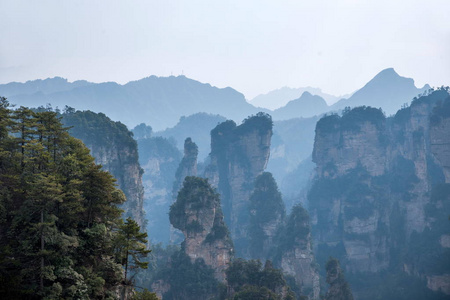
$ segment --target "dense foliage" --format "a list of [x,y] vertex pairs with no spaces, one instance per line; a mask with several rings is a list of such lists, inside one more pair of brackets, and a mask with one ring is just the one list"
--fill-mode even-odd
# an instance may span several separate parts
[[282,272],[278,269],[273,268],[271,261],[266,261],[264,268],[259,260],[254,260],[246,261],[242,259],[235,259],[230,265],[226,272],[228,284],[229,292],[231,299],[238,299],[242,300],[246,299],[272,299],[276,300],[281,299],[295,299],[295,294],[287,287],[285,279]]
[[154,278],[154,282],[162,280],[170,285],[170,289],[163,295],[164,299],[172,300],[184,299],[188,300],[207,299],[211,299],[212,296],[218,294],[220,289],[219,283],[214,276],[214,270],[207,266],[202,259],[198,259],[192,263],[189,256],[185,253],[183,249],[181,249],[173,254],[167,264],[159,268]]
[[136,140],[150,138],[152,137],[153,131],[151,126],[144,124],[146,123],[142,123],[134,127],[134,129],[132,130],[134,137]]
[[187,223],[187,220],[185,212],[186,208],[193,210],[213,209],[219,202],[219,196],[216,192],[210,185],[207,179],[193,176],[187,176],[184,181],[182,189],[178,192],[177,201],[170,207],[169,218],[172,225],[181,230],[191,230],[194,232],[203,230],[203,228],[197,228],[201,224],[196,225],[194,222]]
[[302,204],[298,204],[293,207],[291,212],[289,215],[286,223],[281,229],[278,236],[278,257],[284,252],[294,249],[294,247],[298,247],[302,249],[306,249],[307,244],[310,239],[310,225],[308,212],[300,205]]
[[368,122],[374,125],[377,129],[379,133],[378,139],[383,146],[387,143],[387,138],[385,132],[385,128],[386,118],[382,110],[371,107],[361,106],[352,109],[348,108],[344,109],[341,116],[336,114],[326,115],[317,122],[316,127],[316,134],[322,134],[341,133],[345,131],[355,132],[359,132],[363,124]]
[[124,210],[125,217],[131,217],[137,221],[139,225],[144,225],[143,196],[143,189],[141,180],[142,172],[139,165],[139,161],[137,144],[133,137],[133,135],[123,123],[112,121],[109,117],[102,113],[95,113],[91,111],[77,111],[71,107],[66,107],[62,116],[62,123],[69,128],[69,133],[74,137],[79,139],[89,148],[97,163],[102,164],[104,169],[110,172],[117,180],[119,187],[125,194],[128,201],[121,206]]
[[118,285],[125,284],[121,256],[116,256],[122,236],[120,231],[121,211],[117,206],[125,201],[125,195],[116,188],[114,178],[95,164],[86,147],[78,140],[70,136],[55,112],[49,111],[34,112],[24,106],[12,111],[5,97],[0,99],[0,299],[115,299]]
[[[103,145],[107,148],[120,144],[122,147],[136,148],[137,145],[135,140],[133,139],[133,135],[123,123],[113,121],[103,113],[95,113],[91,111],[77,111],[67,107],[62,115],[62,121],[64,125],[70,127],[70,134],[75,137],[81,139],[87,145]],[[137,153],[135,158],[137,162]]]
[[259,112],[255,115],[250,116],[243,121],[241,125],[237,127],[238,134],[244,134],[248,132],[250,132],[254,130],[257,130],[262,134],[272,130],[273,126],[273,123],[272,118],[269,114],[261,112]]
[[334,258],[330,258],[327,262],[325,267],[326,269],[326,281],[330,286],[324,299],[325,300],[354,300],[353,295],[349,285],[345,279],[345,277],[340,267],[340,264],[338,260]]
[[264,259],[267,253],[264,253],[264,243],[269,239],[264,230],[266,226],[270,225],[275,226],[284,221],[285,213],[285,209],[284,204],[276,183],[271,173],[267,172],[264,172],[256,178],[254,190],[249,199],[250,203],[249,209],[250,211],[249,234],[250,244],[250,256],[253,258],[257,258]]

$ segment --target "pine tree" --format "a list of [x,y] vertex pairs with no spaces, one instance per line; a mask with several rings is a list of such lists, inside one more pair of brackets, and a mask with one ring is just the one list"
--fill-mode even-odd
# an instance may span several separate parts
[[22,107],[14,111],[10,109],[6,98],[0,98],[0,299],[74,299],[115,298],[117,288],[124,279],[121,262],[115,259],[119,228],[123,225],[121,218],[121,210],[116,206],[126,201],[123,193],[116,188],[114,178],[95,164],[87,149],[80,141],[69,136],[67,129],[62,126],[56,113],[49,110],[35,111]]
[[148,250],[146,245],[147,241],[147,233],[140,232],[140,226],[132,219],[128,216],[124,224],[120,225],[117,238],[117,256],[124,267],[124,274],[125,282],[128,284],[132,283],[132,280],[128,280],[129,271],[135,271],[138,269],[147,269],[149,263],[142,260],[144,258],[148,256],[146,255],[152,251]]
[[352,292],[345,278],[339,262],[336,258],[330,258],[326,264],[326,270],[327,274],[326,281],[330,286],[325,297],[325,300],[353,300]]

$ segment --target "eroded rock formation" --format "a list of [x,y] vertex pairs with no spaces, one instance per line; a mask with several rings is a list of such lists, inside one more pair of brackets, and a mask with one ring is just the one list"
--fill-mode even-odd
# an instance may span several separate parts
[[124,192],[127,200],[122,207],[125,211],[125,217],[130,216],[141,226],[143,226],[145,219],[143,204],[144,204],[144,191],[142,181],[143,172],[138,161],[138,151],[136,141],[133,139],[132,134],[125,125],[119,122],[114,122],[105,115],[101,113],[97,114],[90,111],[80,111],[68,110],[62,116],[64,125],[73,127],[70,130],[71,135],[81,140],[91,151],[91,155],[95,158],[95,162],[102,165],[104,170],[109,171],[117,180],[118,187]]
[[248,118],[238,127],[234,121],[227,121],[220,124],[211,131],[211,144],[210,165],[206,168],[205,175],[213,186],[217,188],[221,196],[224,214],[236,247],[237,255],[247,257],[248,241],[247,235],[249,216],[249,199],[256,177],[262,173],[266,168],[270,152],[270,145],[272,133],[272,121],[269,115],[261,113]]
[[186,138],[184,145],[184,155],[177,169],[175,176],[174,189],[173,187],[174,198],[176,198],[178,192],[181,188],[183,184],[185,177],[190,176],[197,176],[197,163],[198,149],[197,144],[193,142],[191,138]]
[[301,289],[303,294],[307,295],[311,299],[319,299],[320,289],[319,273],[313,252],[311,240],[311,235],[308,212],[300,205],[295,205],[292,210],[285,225],[281,228],[276,247],[277,251],[274,262],[281,267],[284,272],[294,277],[297,284]]
[[283,224],[285,217],[285,209],[284,204],[276,183],[271,173],[267,172],[264,172],[256,178],[255,187],[250,197],[250,210],[249,233],[248,237],[250,245],[249,246],[249,253],[251,258],[264,260],[268,258],[270,252],[274,247],[276,235],[279,227]]
[[339,261],[333,258],[330,258],[326,265],[326,282],[330,285],[328,290],[324,299],[327,300],[354,300],[353,296],[349,286],[345,279],[342,269],[341,269]]
[[[313,159],[316,164],[316,178],[308,196],[314,242],[319,257],[323,259],[331,255],[337,255],[346,271],[353,274],[362,272],[375,273],[390,269],[391,273],[401,270],[412,276],[429,279],[428,286],[442,286],[442,291],[446,290],[443,284],[434,284],[433,278],[438,278],[437,282],[446,277],[450,270],[427,267],[447,258],[444,233],[450,229],[442,209],[450,205],[449,179],[450,153],[450,100],[448,91],[440,89],[411,102],[411,106],[398,111],[394,117],[386,118],[379,109],[364,107],[344,111],[342,116],[332,115],[324,117],[317,123]],[[427,249],[415,250],[423,243]],[[424,256],[416,251],[428,253]],[[402,256],[398,253],[409,253]]]
[[177,201],[171,206],[169,215],[171,224],[176,228],[182,231],[185,237],[182,247],[193,262],[199,259],[203,259],[206,265],[210,266],[214,270],[216,279],[220,281],[225,281],[225,271],[233,254],[233,245],[226,226],[223,219],[219,196],[210,185],[207,180],[197,177],[189,176],[185,178],[182,189],[178,193]]
[[[193,142],[191,138],[186,138],[184,145],[184,154],[183,158],[180,163],[175,174],[175,180],[173,184],[173,201],[176,201],[177,196],[180,189],[182,188],[184,180],[188,176],[197,176],[197,163],[198,149],[197,144]],[[173,226],[171,226],[170,235],[170,240],[171,244],[177,244],[182,241],[183,237],[180,231],[176,230]]]

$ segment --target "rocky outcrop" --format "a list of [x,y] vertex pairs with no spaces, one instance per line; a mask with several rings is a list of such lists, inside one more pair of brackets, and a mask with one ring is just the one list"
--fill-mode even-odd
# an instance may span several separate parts
[[223,215],[221,209],[219,196],[209,184],[207,180],[197,177],[190,176],[185,178],[182,188],[178,194],[177,201],[171,206],[169,215],[171,224],[176,228],[182,231],[185,237],[182,247],[187,255],[191,258],[192,262],[201,259],[214,270],[216,279],[223,282],[225,281],[225,270],[228,266],[233,254],[233,245],[226,226],[223,219]]
[[352,293],[348,284],[346,281],[338,260],[332,258],[327,262],[326,267],[327,274],[326,277],[326,281],[330,286],[328,290],[324,299],[327,300],[354,300]]
[[184,145],[184,154],[183,158],[180,163],[176,172],[175,177],[174,187],[173,188],[174,198],[176,198],[178,192],[182,186],[184,181],[185,177],[190,176],[197,176],[197,163],[198,149],[197,145],[193,142],[191,138],[186,138]]
[[313,160],[316,164],[316,180],[309,193],[309,205],[312,217],[313,235],[319,245],[323,244],[333,248],[340,247],[345,249],[347,259],[345,263],[346,269],[358,272],[375,272],[386,268],[390,262],[386,242],[386,235],[377,229],[386,226],[386,206],[378,205],[376,197],[367,178],[376,177],[384,174],[388,158],[386,154],[387,146],[386,119],[380,110],[371,108],[361,107],[344,113],[342,117],[335,115],[324,117],[317,123],[315,144],[313,154]]
[[[197,163],[198,149],[197,144],[193,142],[191,138],[186,138],[184,145],[184,155],[181,161],[175,174],[175,180],[173,186],[173,201],[176,201],[177,196],[179,191],[182,187],[184,180],[187,176],[197,176]],[[176,244],[180,241],[182,241],[183,236],[180,231],[177,230],[171,226],[170,235],[170,244]]]
[[294,277],[297,284],[301,289],[303,294],[307,295],[311,299],[319,299],[320,291],[320,284],[318,268],[314,257],[311,240],[311,236],[308,212],[300,205],[294,206],[290,215],[278,238],[277,253],[274,261],[285,273]]
[[[444,276],[443,270],[427,268],[446,256],[444,248],[447,239],[441,237],[449,230],[444,228],[448,222],[441,211],[447,205],[450,158],[450,98],[447,90],[440,89],[414,100],[410,106],[398,111],[394,117],[386,118],[380,110],[367,107],[345,110],[342,116],[332,115],[324,117],[317,123],[313,159],[316,164],[316,177],[308,195],[308,203],[310,211],[314,242],[318,257],[338,256],[345,270],[350,273],[376,273],[402,265],[408,274],[421,277]],[[426,258],[412,258],[419,254],[416,245],[424,242],[429,252]],[[399,252],[409,253],[399,258]]]
[[90,111],[76,111],[72,109],[67,109],[63,116],[62,122],[66,126],[71,127],[70,134],[79,139],[91,150],[91,155],[95,158],[95,162],[102,165],[104,170],[109,171],[117,180],[118,187],[124,192],[127,200],[122,207],[125,212],[125,217],[130,216],[141,226],[145,224],[144,201],[144,191],[142,181],[143,172],[138,161],[138,151],[136,142],[133,138],[132,134],[125,125],[119,122],[114,122],[102,113],[97,114]]
[[439,291],[447,295],[450,295],[450,274],[444,274],[446,275],[434,276],[428,276],[427,279],[427,287],[432,290],[437,292]]
[[256,178],[255,187],[250,197],[250,210],[249,233],[248,238],[250,243],[249,248],[249,253],[251,258],[265,260],[274,246],[276,236],[279,226],[283,224],[285,217],[285,209],[284,204],[276,183],[271,173],[267,172],[264,172]]
[[[337,115],[331,115],[321,119],[317,124],[313,155],[313,161],[317,163],[317,173],[325,177],[345,174],[348,170],[356,168],[358,164],[362,165],[372,176],[377,176],[383,173],[386,160],[385,153],[385,144],[386,140],[385,133],[386,127],[384,114],[379,110],[367,107],[361,107],[347,112],[342,118]],[[330,169],[331,165],[336,168]]]
[[256,177],[262,173],[266,167],[269,157],[272,132],[272,121],[269,115],[260,113],[255,116],[247,118],[242,124],[238,126],[232,121],[227,121],[220,124],[211,131],[211,146],[210,163],[205,171],[205,175],[213,186],[217,188],[220,193],[226,222],[230,229],[233,240],[236,246],[236,251],[239,256],[247,257],[248,241],[247,237],[249,214],[249,199]]

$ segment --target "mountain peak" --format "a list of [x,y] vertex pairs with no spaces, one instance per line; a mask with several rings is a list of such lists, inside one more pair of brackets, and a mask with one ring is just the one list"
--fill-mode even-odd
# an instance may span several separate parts
[[389,69],[385,69],[380,72],[362,88],[370,87],[378,89],[381,86],[385,87],[386,85],[391,86],[397,86],[399,85],[413,87],[415,88],[414,81],[412,78],[403,77],[398,74],[393,68],[387,68]]
[[401,76],[393,69],[395,68],[387,68],[378,73],[371,81],[380,81],[396,79],[400,78],[409,79]]
[[387,68],[379,72],[379,74],[393,74],[398,75],[398,73],[393,69],[395,68]]
[[310,92],[306,91],[304,92],[303,92],[300,98],[307,97],[312,97],[313,96]]
[[402,77],[392,68],[388,68],[381,71],[362,88],[353,94],[350,98],[341,100],[334,105],[332,109],[342,109],[347,106],[352,107],[366,105],[376,107],[381,107],[386,113],[391,114],[395,113],[404,103],[408,102],[415,96],[423,90],[416,88],[413,78]]

